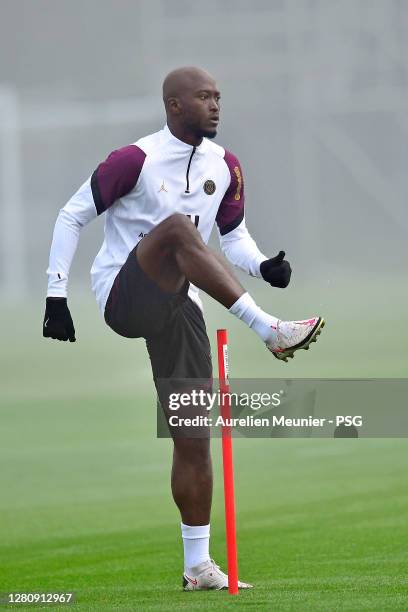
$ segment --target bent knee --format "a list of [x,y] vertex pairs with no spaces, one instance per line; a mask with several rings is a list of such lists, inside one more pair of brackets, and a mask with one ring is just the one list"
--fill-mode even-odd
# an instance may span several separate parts
[[181,213],[174,213],[166,219],[160,224],[165,232],[166,239],[173,244],[178,244],[187,239],[191,239],[192,236],[200,236],[193,222],[185,215]]

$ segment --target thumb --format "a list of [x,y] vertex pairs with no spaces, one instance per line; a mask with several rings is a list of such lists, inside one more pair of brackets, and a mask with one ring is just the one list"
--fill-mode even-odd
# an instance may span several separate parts
[[273,258],[273,260],[275,263],[279,263],[282,262],[285,257],[285,251],[283,251],[281,250],[278,254],[278,255]]

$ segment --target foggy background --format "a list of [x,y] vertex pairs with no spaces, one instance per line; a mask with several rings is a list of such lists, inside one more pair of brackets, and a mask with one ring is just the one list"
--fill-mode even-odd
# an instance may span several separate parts
[[[197,65],[208,69],[216,78],[222,94],[221,122],[216,141],[234,152],[242,163],[246,188],[246,221],[261,250],[272,256],[284,248],[298,278],[333,282],[339,275],[357,283],[361,292],[368,274],[381,282],[390,275],[406,275],[408,115],[408,2],[401,0],[210,0],[204,3],[175,0],[70,0],[2,0],[0,24],[0,234],[1,238],[0,287],[1,300],[19,299],[34,292],[45,295],[47,261],[53,226],[59,209],[108,153],[162,127],[165,121],[161,100],[161,82],[167,71],[182,65]],[[103,218],[84,228],[70,281],[89,289],[89,269],[101,243]]]
[[[91,290],[89,271],[103,238],[103,215],[84,228],[70,275],[69,304],[76,330],[77,343],[60,343],[42,337],[49,248],[58,211],[109,152],[162,128],[165,122],[160,87],[166,72],[181,65],[199,65],[215,75],[222,94],[221,123],[216,141],[238,155],[245,178],[247,224],[259,247],[270,256],[285,248],[293,269],[291,285],[283,291],[241,274],[244,283],[261,307],[281,318],[296,319],[323,314],[327,323],[317,344],[287,364],[275,360],[255,334],[212,299],[202,296],[216,377],[215,329],[228,328],[230,379],[313,378],[407,378],[407,316],[408,0],[0,0],[0,492],[0,592],[78,592],[83,609],[151,609],[173,600],[173,574],[182,570],[179,515],[170,495],[171,440],[157,439],[155,390],[144,341],[122,339],[106,327]],[[241,575],[257,585],[250,602],[253,609],[267,609],[270,595],[275,609],[335,609],[406,609],[407,439],[299,440],[242,438],[233,440]],[[215,480],[211,530],[213,556],[224,568],[223,495],[220,440],[212,441]],[[334,406],[344,399],[344,415],[351,404],[333,385]],[[386,396],[384,415],[394,410],[393,398]]]

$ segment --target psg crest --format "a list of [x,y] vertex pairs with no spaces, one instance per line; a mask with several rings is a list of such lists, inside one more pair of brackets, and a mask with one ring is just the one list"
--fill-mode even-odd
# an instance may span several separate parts
[[206,180],[203,187],[206,194],[211,195],[215,192],[216,188],[216,186],[213,180]]

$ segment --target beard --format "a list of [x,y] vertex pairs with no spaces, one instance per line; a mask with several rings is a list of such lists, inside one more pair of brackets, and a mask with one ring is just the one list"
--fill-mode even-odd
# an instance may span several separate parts
[[198,117],[196,113],[192,113],[184,112],[183,121],[182,122],[187,130],[192,132],[197,139],[206,138],[212,139],[216,137],[217,133],[217,125],[214,126],[208,125],[208,118]]
[[205,137],[206,138],[212,139],[216,137],[217,133],[217,129],[216,128],[210,129],[204,129],[200,128],[200,129],[196,131],[197,137],[201,138]]

